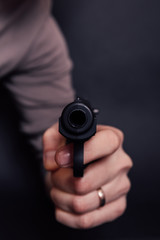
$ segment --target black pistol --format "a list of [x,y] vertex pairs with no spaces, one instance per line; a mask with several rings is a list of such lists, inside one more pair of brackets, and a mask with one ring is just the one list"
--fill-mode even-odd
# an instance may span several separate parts
[[59,132],[65,137],[66,137],[68,142],[73,142],[74,146],[73,163],[73,173],[74,177],[83,177],[84,166],[83,159],[84,146],[84,142],[93,136],[96,132],[96,122],[97,124],[96,117],[98,111],[97,109],[93,109],[89,103],[89,102],[78,97],[77,96],[76,100],[66,106],[63,110],[60,118],[59,119]]

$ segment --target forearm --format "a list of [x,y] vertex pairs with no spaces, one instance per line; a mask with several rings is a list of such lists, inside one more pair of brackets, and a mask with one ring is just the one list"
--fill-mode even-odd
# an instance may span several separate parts
[[43,132],[55,122],[56,122],[64,105],[73,100],[74,96],[74,92],[72,88],[71,79],[71,74],[72,64],[70,60],[65,42],[61,33],[55,21],[50,16],[50,12],[46,10],[42,15],[39,11],[35,17],[34,12],[28,16],[32,16],[32,22],[30,18],[22,24],[19,24],[18,19],[16,21],[16,25],[12,25],[6,33],[2,35],[0,44],[1,54],[0,58],[1,62],[1,66],[0,77],[4,79],[4,83],[6,87],[11,93],[20,112],[22,117],[21,122],[21,129],[36,151],[38,156],[40,156],[42,152],[42,146],[41,141]]

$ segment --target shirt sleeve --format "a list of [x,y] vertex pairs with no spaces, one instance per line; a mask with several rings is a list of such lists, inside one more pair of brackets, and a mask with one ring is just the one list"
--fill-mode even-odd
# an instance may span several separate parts
[[[25,21],[23,25],[17,20],[10,30],[5,36],[4,41],[7,40],[7,46],[4,43],[4,46],[0,45],[0,49],[4,47],[3,54],[6,60],[1,65],[2,69],[1,74],[4,80],[4,84],[13,96],[16,103],[22,116],[21,123],[21,130],[27,137],[27,138],[34,148],[38,157],[42,157],[42,135],[46,129],[57,121],[64,106],[74,99],[74,91],[72,87],[71,75],[72,65],[68,52],[67,46],[63,36],[55,20],[49,13],[42,18],[42,14],[38,15],[33,14],[32,21],[30,15],[29,22]],[[9,49],[5,48],[8,46]]]

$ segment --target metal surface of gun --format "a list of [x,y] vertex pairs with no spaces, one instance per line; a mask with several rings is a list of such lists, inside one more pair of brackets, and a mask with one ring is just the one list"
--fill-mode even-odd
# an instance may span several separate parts
[[84,142],[93,136],[96,132],[96,116],[98,112],[98,110],[97,109],[93,109],[90,104],[86,101],[78,97],[75,101],[67,105],[63,110],[60,118],[59,119],[59,131],[63,136],[67,138],[68,142],[73,142],[74,146],[73,163],[73,175],[76,177],[81,177],[83,176],[84,166],[83,160],[84,148]]

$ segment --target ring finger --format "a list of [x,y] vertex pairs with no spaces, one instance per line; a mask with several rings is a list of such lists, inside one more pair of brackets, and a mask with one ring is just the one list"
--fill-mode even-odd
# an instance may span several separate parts
[[[50,193],[53,201],[57,207],[65,211],[78,214],[83,214],[92,211],[96,209],[100,206],[100,199],[98,195],[97,190],[91,192],[85,195],[75,195],[68,193],[62,191],[58,189],[53,187]],[[126,175],[122,174],[109,183],[103,186],[102,187],[102,191],[103,191],[106,203],[109,203],[121,197],[122,195],[127,194],[130,188],[130,183],[129,179]]]
[[61,223],[73,228],[84,229],[92,228],[97,226],[103,223],[112,221],[121,216],[124,212],[126,208],[127,203],[126,202],[126,197],[124,194],[123,196],[112,202],[107,204],[103,207],[97,209],[93,211],[83,214],[77,214],[66,212],[58,208],[55,209],[55,214],[57,221],[61,222]]

